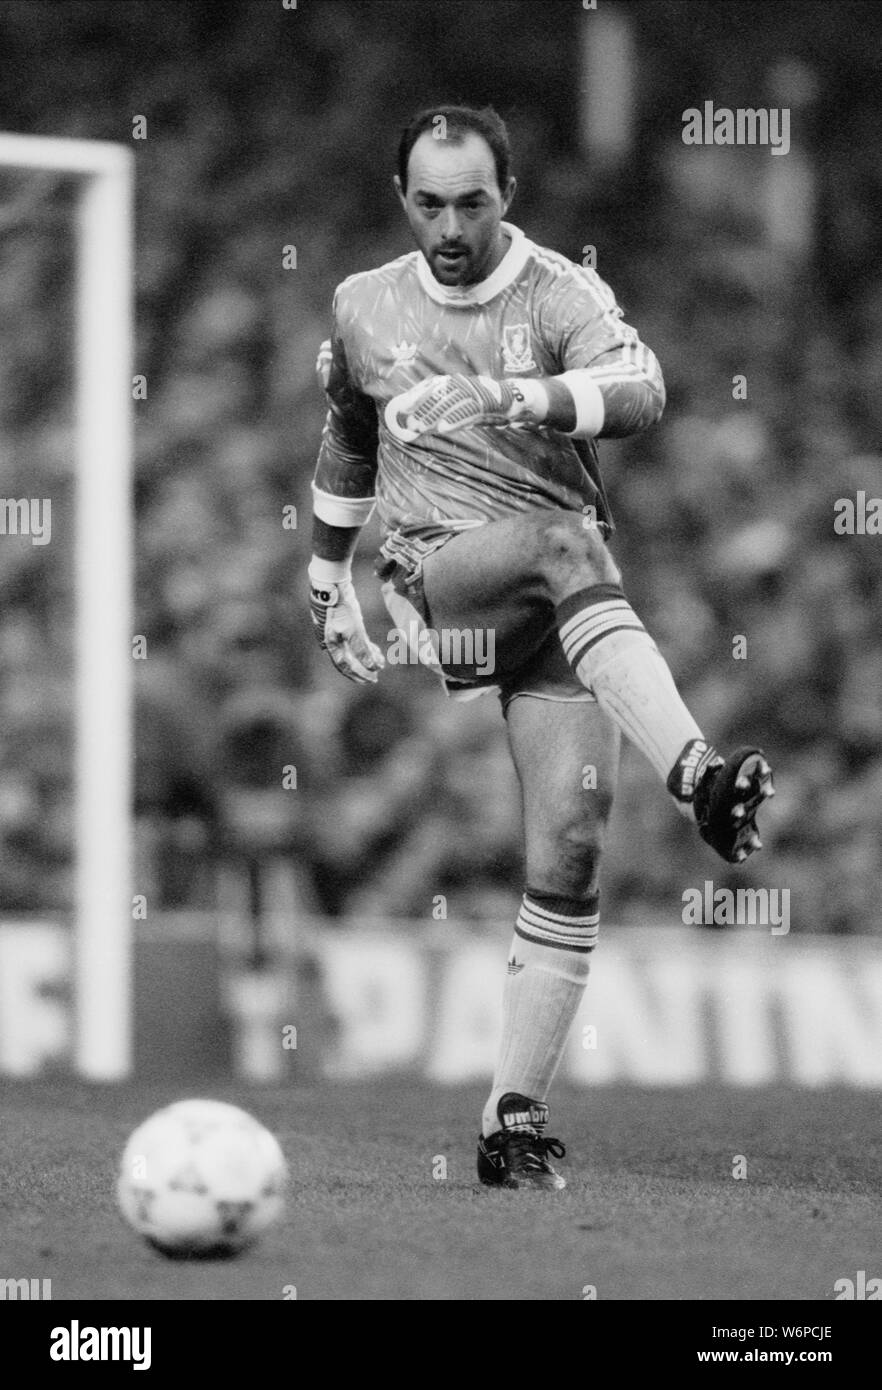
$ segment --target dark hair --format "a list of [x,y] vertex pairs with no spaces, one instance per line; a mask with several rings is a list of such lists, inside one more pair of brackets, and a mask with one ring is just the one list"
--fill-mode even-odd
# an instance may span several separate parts
[[427,108],[416,114],[402,132],[398,149],[398,172],[403,192],[407,191],[407,170],[410,153],[418,138],[427,131],[437,129],[436,121],[440,116],[446,123],[445,138],[459,144],[467,133],[473,132],[484,138],[493,153],[498,187],[504,192],[510,176],[511,153],[508,133],[505,123],[494,109],[488,106],[481,109],[451,104]]

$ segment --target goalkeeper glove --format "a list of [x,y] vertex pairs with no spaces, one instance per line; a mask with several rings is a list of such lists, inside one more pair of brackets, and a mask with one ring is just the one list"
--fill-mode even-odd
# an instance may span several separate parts
[[496,380],[488,376],[442,375],[429,378],[389,401],[384,411],[386,423],[393,436],[402,442],[409,443],[426,433],[448,434],[473,425],[496,426],[522,419],[538,424],[547,411],[548,397],[540,382],[533,380]]
[[313,560],[309,568],[311,591],[310,603],[313,626],[320,647],[327,651],[337,669],[348,678],[358,683],[377,682],[379,672],[385,664],[381,650],[368,637],[357,597],[350,579],[342,576],[331,582],[327,580],[328,562]]

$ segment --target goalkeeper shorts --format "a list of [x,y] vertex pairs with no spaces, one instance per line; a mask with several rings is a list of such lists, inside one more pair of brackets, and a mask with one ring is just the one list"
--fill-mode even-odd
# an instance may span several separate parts
[[548,632],[526,656],[522,649],[495,651],[492,672],[483,673],[480,661],[442,663],[444,648],[420,639],[432,629],[423,583],[423,564],[426,558],[447,543],[458,532],[452,531],[428,540],[394,533],[381,548],[375,568],[382,583],[383,600],[396,628],[409,648],[412,660],[436,672],[447,694],[456,699],[470,699],[491,691],[498,694],[504,711],[516,696],[528,696],[562,702],[595,702],[595,696],[578,681],[566,660],[555,622],[553,610],[549,611]]

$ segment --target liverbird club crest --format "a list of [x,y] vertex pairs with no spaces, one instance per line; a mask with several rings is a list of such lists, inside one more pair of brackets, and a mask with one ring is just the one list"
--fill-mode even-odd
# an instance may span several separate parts
[[530,329],[529,324],[515,324],[503,326],[503,371],[519,373],[536,367],[532,354]]

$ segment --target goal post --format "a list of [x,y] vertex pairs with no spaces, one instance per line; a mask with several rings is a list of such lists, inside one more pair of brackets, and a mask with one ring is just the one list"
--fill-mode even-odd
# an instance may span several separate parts
[[74,558],[75,648],[75,921],[73,959],[75,1067],[82,1076],[95,1080],[118,1080],[129,1074],[132,1062],[132,904],[131,895],[132,673],[132,522],[133,153],[124,145],[98,141],[0,133],[0,167],[57,173],[78,178],[76,320],[76,449]]

